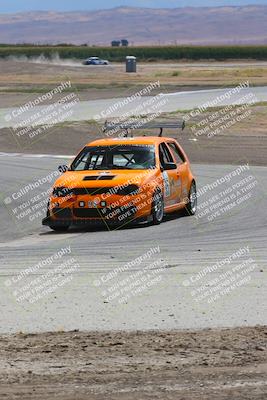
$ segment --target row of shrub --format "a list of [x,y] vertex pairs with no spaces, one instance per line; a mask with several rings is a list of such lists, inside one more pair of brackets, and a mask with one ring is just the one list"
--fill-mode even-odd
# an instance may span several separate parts
[[34,57],[42,55],[49,58],[53,58],[56,53],[62,58],[84,59],[90,56],[96,56],[113,61],[123,61],[127,55],[133,55],[142,61],[171,60],[218,60],[241,59],[248,59],[267,60],[267,46],[168,46],[146,47],[117,48],[107,47],[66,46],[34,46],[24,45],[18,46],[4,45],[0,45],[0,57],[17,56],[21,56]]

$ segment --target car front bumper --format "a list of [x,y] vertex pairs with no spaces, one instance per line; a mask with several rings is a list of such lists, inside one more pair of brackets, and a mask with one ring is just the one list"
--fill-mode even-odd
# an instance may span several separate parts
[[112,214],[103,215],[99,214],[99,210],[90,210],[82,208],[78,209],[70,208],[54,209],[52,213],[42,220],[42,225],[47,226],[51,226],[58,227],[75,225],[78,226],[93,225],[97,225],[101,224],[107,226],[121,225],[121,226],[131,222],[138,222],[146,220],[147,217],[140,215],[136,207],[132,206],[130,209],[124,210],[120,213],[116,213],[115,209]]

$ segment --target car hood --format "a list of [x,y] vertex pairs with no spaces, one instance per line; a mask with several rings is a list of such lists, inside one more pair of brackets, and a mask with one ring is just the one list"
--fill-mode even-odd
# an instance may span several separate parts
[[54,187],[84,188],[97,187],[112,187],[122,185],[132,184],[141,185],[146,183],[157,176],[158,170],[155,169],[151,170],[120,170],[98,171],[67,171],[55,181]]

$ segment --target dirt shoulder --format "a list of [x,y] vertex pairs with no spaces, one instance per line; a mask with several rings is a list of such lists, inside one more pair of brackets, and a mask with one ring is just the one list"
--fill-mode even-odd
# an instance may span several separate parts
[[251,86],[263,86],[267,84],[267,62],[247,63],[249,62],[228,63],[224,62],[186,63],[138,63],[137,74],[126,74],[124,63],[113,63],[109,66],[99,67],[92,66],[86,67],[82,66],[81,62],[69,60],[59,60],[56,65],[52,62],[40,63],[25,61],[14,58],[13,60],[6,60],[0,59],[0,95],[15,91],[19,93],[45,92],[57,85],[62,81],[70,80],[73,87],[78,90],[90,90],[87,99],[92,98],[91,89],[109,89],[110,92],[115,91],[114,96],[118,88],[121,94],[126,93],[129,89],[142,88],[152,82],[161,81],[161,92],[169,92],[171,88],[176,91],[180,88],[189,87],[192,91],[196,88],[204,88],[236,86],[242,82],[249,80]]
[[[176,138],[182,146],[188,155],[192,163],[207,164],[220,164],[239,165],[245,162],[257,166],[266,166],[267,162],[267,137],[258,137],[220,136],[216,137],[211,140],[203,137],[195,141],[189,140],[190,138],[184,131],[184,134],[175,136],[171,132],[168,136]],[[76,155],[85,144],[102,137],[89,132],[88,127],[79,128],[77,126],[73,127],[58,128],[50,135],[33,143],[29,146],[23,147],[14,142],[9,130],[0,130],[0,146],[1,152],[14,153],[37,154],[68,155]]]
[[[266,166],[267,162],[267,136],[266,132],[267,120],[266,107],[255,107],[254,114],[250,119],[236,125],[209,139],[206,135],[201,135],[193,134],[191,125],[195,122],[192,121],[186,129],[182,132],[176,132],[172,130],[164,132],[165,136],[173,137],[178,140],[188,155],[192,163],[217,164],[227,164],[238,165],[244,163],[248,163],[252,165]],[[10,153],[43,154],[66,155],[75,155],[87,143],[100,138],[105,137],[100,126],[95,123],[83,121],[85,122],[70,123],[53,127],[44,136],[40,136],[31,140],[27,138],[17,141],[15,136],[11,129],[0,129],[0,151]],[[169,120],[171,116],[174,121],[182,119],[184,114],[178,114],[165,117]],[[137,131],[135,135],[142,135],[147,132]],[[205,118],[206,114],[201,117]]]
[[135,93],[153,82],[160,82],[160,88],[156,87],[153,92],[154,95],[158,93],[167,93],[181,91],[222,88],[238,86],[241,82],[249,81],[250,86],[265,86],[267,82],[267,62],[254,61],[211,62],[190,63],[184,62],[166,62],[138,63],[138,69],[136,74],[125,73],[125,63],[113,63],[109,66],[98,67],[92,66],[83,66],[80,61],[66,60],[58,60],[57,63],[51,62],[36,62],[26,61],[22,58],[15,58],[11,60],[0,59],[0,107],[5,108],[23,104],[32,95],[44,94],[58,86],[61,82],[70,81],[72,86],[70,90],[79,93],[80,100],[89,100],[122,97]]
[[51,400],[55,398],[67,400],[99,399],[120,400],[138,399],[195,400],[252,399],[265,400],[267,395],[267,326],[264,327],[193,331],[110,332],[66,332],[35,334],[20,334],[0,337],[0,398],[27,400],[34,399]]

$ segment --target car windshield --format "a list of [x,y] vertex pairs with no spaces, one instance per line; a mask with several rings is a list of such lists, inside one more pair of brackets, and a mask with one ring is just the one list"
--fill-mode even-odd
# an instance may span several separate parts
[[115,145],[113,146],[89,146],[84,148],[71,165],[71,170],[75,171],[88,170],[108,170],[112,169],[129,170],[141,170],[155,168],[155,149],[153,145]]

